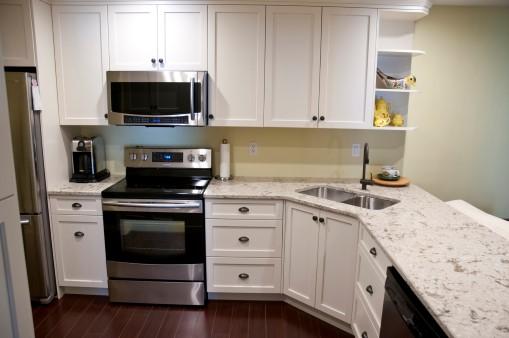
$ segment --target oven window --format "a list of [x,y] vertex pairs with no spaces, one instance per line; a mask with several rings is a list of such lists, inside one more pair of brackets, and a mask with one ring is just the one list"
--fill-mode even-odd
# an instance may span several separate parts
[[185,255],[186,251],[185,221],[138,220],[122,219],[120,222],[120,233],[121,251],[128,254],[132,254],[140,256],[159,257],[163,257]]

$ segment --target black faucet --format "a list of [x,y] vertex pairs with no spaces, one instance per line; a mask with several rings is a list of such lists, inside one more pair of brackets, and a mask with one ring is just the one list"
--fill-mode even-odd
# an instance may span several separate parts
[[366,165],[369,164],[369,149],[368,142],[364,144],[363,164],[363,170],[362,177],[360,180],[360,182],[362,186],[362,190],[367,190],[367,185],[373,185],[374,183],[372,179],[372,173],[371,175],[371,179],[366,179]]

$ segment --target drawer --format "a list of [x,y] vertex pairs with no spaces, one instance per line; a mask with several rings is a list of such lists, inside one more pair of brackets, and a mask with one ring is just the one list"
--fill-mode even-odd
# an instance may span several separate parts
[[368,253],[369,251],[369,256],[373,261],[380,273],[385,277],[386,273],[387,267],[392,266],[392,263],[380,246],[376,242],[373,238],[368,232],[364,226],[361,226],[361,237],[360,246],[365,248]]
[[362,247],[359,248],[359,264],[357,282],[358,292],[362,293],[367,301],[367,306],[371,313],[375,323],[376,323],[377,327],[380,327],[385,290],[385,276],[381,274],[375,265],[374,261],[369,256],[371,255]]
[[102,215],[102,206],[100,197],[90,197],[76,196],[71,195],[67,196],[50,196],[51,214],[70,215]]
[[356,338],[379,338],[379,329],[376,328],[371,319],[368,313],[368,311],[364,302],[360,295],[356,294],[354,300],[354,317],[352,326],[353,332]]
[[281,257],[282,239],[282,220],[245,220],[223,219],[206,219],[206,236],[207,256],[248,257]]
[[205,218],[220,218],[243,219],[282,219],[283,202],[278,200],[253,200],[231,199],[210,199],[205,201]]
[[214,292],[237,293],[281,293],[281,258],[237,258],[215,257],[207,257],[207,292]]

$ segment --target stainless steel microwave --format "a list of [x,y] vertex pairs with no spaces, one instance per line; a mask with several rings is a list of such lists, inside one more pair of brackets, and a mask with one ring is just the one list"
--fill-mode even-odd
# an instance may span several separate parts
[[184,71],[107,71],[108,99],[108,123],[114,125],[172,126],[205,126],[207,122],[207,73],[203,71],[188,72]]

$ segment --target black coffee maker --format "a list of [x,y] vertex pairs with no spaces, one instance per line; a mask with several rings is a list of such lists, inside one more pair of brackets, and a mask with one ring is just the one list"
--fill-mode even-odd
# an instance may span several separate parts
[[104,140],[99,136],[93,137],[86,137],[78,136],[73,138],[72,143],[72,166],[73,172],[70,181],[80,183],[98,182],[110,176],[109,172],[106,167]]

